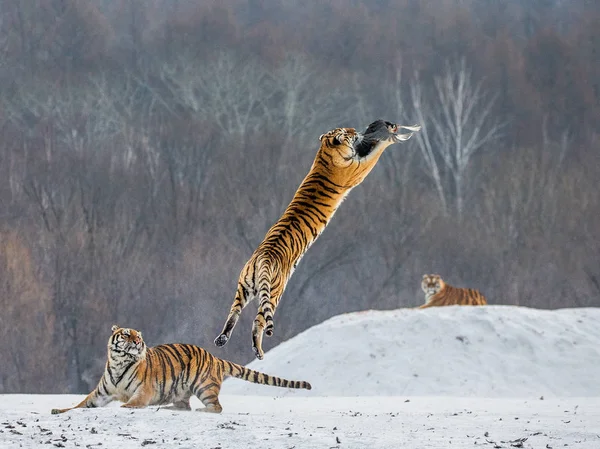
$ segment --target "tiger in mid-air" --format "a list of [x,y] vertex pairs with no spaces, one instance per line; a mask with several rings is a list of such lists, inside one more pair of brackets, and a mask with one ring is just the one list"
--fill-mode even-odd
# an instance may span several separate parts
[[[227,343],[244,307],[254,298],[258,298],[258,311],[252,327],[252,339],[255,356],[260,360],[265,356],[262,347],[263,332],[268,336],[272,336],[274,331],[273,316],[287,283],[303,255],[323,231],[339,206],[351,189],[361,183],[373,168],[387,146],[409,139],[421,126],[404,126],[381,120],[377,120],[369,125],[364,133],[357,132],[354,128],[336,128],[319,137],[321,144],[311,168],[281,217],[270,229],[241,271],[233,304],[221,333],[214,341],[218,347]],[[412,132],[404,134],[400,133],[403,128]]]
[[125,402],[121,407],[134,408],[141,408],[151,405],[171,404],[173,409],[191,410],[190,399],[192,395],[197,396],[205,407],[197,410],[206,412],[219,413],[223,410],[218,397],[223,380],[227,377],[234,377],[255,383],[281,387],[311,390],[311,386],[308,382],[287,380],[261,373],[216,357],[200,347],[189,344],[165,344],[148,348],[145,344],[140,331],[124,328],[114,325],[108,344],[108,358],[103,376],[95,389],[80,403],[74,407],[63,409],[53,409],[51,414],[58,414],[77,408],[90,408],[103,406],[114,400]]
[[422,279],[421,287],[425,294],[425,303],[418,308],[424,308],[440,306],[463,305],[470,305],[474,306],[481,305],[487,305],[487,300],[478,290],[466,288],[459,288],[446,284],[440,276],[436,274],[425,274]]

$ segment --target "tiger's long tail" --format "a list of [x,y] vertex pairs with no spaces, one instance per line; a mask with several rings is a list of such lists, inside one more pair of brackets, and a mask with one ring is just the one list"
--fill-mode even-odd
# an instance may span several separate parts
[[225,375],[237,378],[258,384],[297,389],[304,389],[311,390],[312,388],[310,383],[305,381],[299,381],[289,380],[265,374],[228,361],[224,361],[224,371]]

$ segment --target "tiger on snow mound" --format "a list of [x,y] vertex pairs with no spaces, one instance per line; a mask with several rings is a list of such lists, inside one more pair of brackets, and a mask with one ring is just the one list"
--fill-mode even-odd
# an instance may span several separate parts
[[418,308],[425,308],[439,306],[464,305],[487,305],[486,299],[479,291],[474,289],[454,287],[445,283],[439,275],[435,274],[424,274],[421,284],[421,288],[425,293],[425,303]]
[[337,128],[320,136],[321,144],[311,168],[281,217],[270,229],[241,271],[233,304],[221,333],[214,341],[218,347],[227,343],[243,309],[250,300],[258,296],[258,311],[252,327],[253,350],[257,358],[261,359],[265,356],[262,347],[263,332],[272,337],[274,328],[273,316],[287,283],[303,255],[322,232],[349,191],[363,181],[373,168],[387,146],[409,139],[413,133],[401,134],[400,130],[418,131],[420,126],[404,126],[378,120],[368,126],[364,133],[359,133],[353,128]]
[[198,411],[219,413],[223,410],[218,398],[223,379],[230,376],[260,384],[282,387],[311,389],[311,384],[303,381],[292,381],[264,374],[216,357],[200,347],[189,344],[167,344],[147,348],[139,331],[114,325],[108,344],[108,358],[103,376],[95,389],[80,403],[74,407],[63,409],[53,409],[51,414],[58,414],[77,408],[90,408],[103,406],[114,400],[126,403],[121,407],[142,408],[149,405],[174,404],[170,408],[190,410],[190,397],[195,394],[206,407]]

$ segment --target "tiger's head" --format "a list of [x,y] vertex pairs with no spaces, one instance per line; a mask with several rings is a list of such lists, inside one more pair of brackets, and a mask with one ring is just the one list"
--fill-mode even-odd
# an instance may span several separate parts
[[442,279],[439,275],[435,274],[425,274],[422,279],[421,286],[422,289],[425,293],[427,299],[428,299],[439,292],[444,289],[445,285],[444,281]]
[[[327,153],[334,165],[340,167],[347,167],[368,158],[370,154],[379,153],[389,145],[410,139],[414,132],[420,130],[421,127],[417,125],[411,126],[405,126],[396,124],[382,120],[377,120],[369,125],[364,133],[357,132],[354,128],[336,128],[320,136],[321,146],[321,150]],[[403,128],[412,131],[405,134],[399,133]]]
[[112,330],[112,334],[108,342],[108,347],[109,353],[123,356],[127,355],[138,359],[145,358],[146,352],[146,346],[141,332],[134,329],[126,328],[122,328],[117,325],[113,325],[111,329]]

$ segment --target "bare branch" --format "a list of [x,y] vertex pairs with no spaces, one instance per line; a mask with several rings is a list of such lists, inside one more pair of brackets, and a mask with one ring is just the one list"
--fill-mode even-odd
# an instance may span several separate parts
[[[441,201],[443,209],[447,211],[448,198],[453,196],[455,212],[462,219],[465,198],[468,192],[467,172],[473,157],[487,145],[499,137],[503,124],[492,116],[495,97],[489,98],[483,91],[481,83],[474,84],[464,59],[457,64],[446,63],[446,73],[433,79],[435,96],[430,99],[429,106],[424,106],[419,75],[416,73],[411,89],[413,106],[415,113],[423,128],[416,139]],[[443,161],[443,168],[439,165],[438,160]]]

